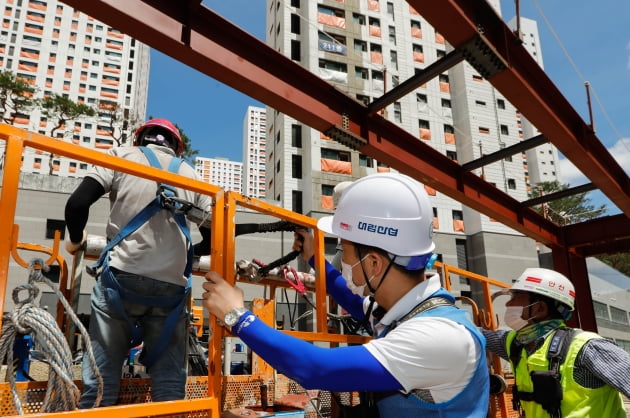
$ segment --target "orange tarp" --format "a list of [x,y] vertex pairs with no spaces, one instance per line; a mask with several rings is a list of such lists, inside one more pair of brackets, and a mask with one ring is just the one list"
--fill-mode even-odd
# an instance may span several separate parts
[[23,124],[28,124],[30,122],[29,118],[17,117],[15,117],[14,122],[14,123]]
[[383,63],[383,60],[382,53],[373,51],[370,53],[371,61],[372,63],[381,64]]
[[101,92],[100,95],[104,97],[117,98],[118,98],[118,94],[117,93]]
[[448,82],[439,82],[440,90],[442,92],[449,93],[450,91],[450,86]]
[[43,5],[35,3],[29,2],[28,7],[31,8],[41,10],[46,10],[46,5]]
[[104,84],[118,86],[120,81],[114,80],[103,79],[102,82]]
[[376,0],[368,0],[368,9],[374,11],[380,11],[380,5],[378,1]]
[[124,48],[120,45],[110,43],[106,43],[106,47],[112,49],[121,50]]
[[369,29],[370,35],[376,37],[381,37],[381,28],[377,26],[371,25],[370,24]]
[[322,196],[321,203],[322,209],[327,209],[331,210],[334,209],[333,204],[332,196]]
[[378,166],[377,167],[377,172],[379,173],[390,172],[391,170],[391,168],[390,167]]
[[30,27],[25,27],[24,30],[26,32],[40,35],[43,34],[43,30],[41,29],[34,28]]
[[112,148],[112,144],[102,143],[95,143],[95,148],[104,149],[108,149]]
[[37,169],[41,168],[41,163],[37,162],[34,162],[33,164],[33,168]]
[[456,144],[455,134],[453,133],[444,133],[444,137],[446,145],[447,144]]
[[440,33],[436,32],[435,33],[435,42],[439,44],[445,44],[445,38]]
[[125,36],[124,35],[120,33],[109,31],[108,31],[107,35],[113,37],[121,39]]
[[34,66],[23,64],[18,64],[18,68],[19,70],[32,71],[34,72],[37,71],[37,67],[36,65]]
[[433,220],[433,228],[434,230],[438,230],[439,228],[439,222],[438,217],[434,217]]
[[437,195],[436,194],[436,190],[430,186],[424,185],[425,191],[426,191],[428,195],[433,196]]
[[419,15],[419,14],[410,4],[409,6],[409,10],[411,14],[415,15]]
[[419,131],[419,135],[421,139],[426,140],[431,140],[431,133],[430,129],[422,128],[420,128]]
[[320,132],[320,138],[324,140],[332,140],[332,139],[324,134],[325,133]]
[[412,37],[418,38],[422,38],[422,30],[421,28],[413,27],[412,26],[411,31]]
[[346,25],[345,18],[343,18],[323,13],[318,13],[318,23],[326,24],[327,25],[337,27],[342,29],[346,29]]
[[459,232],[465,232],[464,220],[453,220],[453,227],[454,231]]
[[20,57],[23,57],[35,59],[39,59],[39,54],[37,53],[33,53],[22,51],[20,53]]
[[321,160],[321,172],[330,172],[342,174],[352,174],[352,169],[351,162],[347,161],[342,161],[323,158]]
[[103,70],[105,72],[116,73],[120,73],[120,69],[108,67],[104,67]]
[[27,19],[33,21],[40,22],[44,22],[44,17],[32,15],[33,14],[27,14]]
[[413,52],[413,60],[417,62],[424,62],[424,56],[423,52]]

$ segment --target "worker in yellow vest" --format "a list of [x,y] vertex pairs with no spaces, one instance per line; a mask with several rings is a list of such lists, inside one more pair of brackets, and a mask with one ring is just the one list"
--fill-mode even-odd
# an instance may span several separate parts
[[515,385],[513,389],[513,407],[528,418],[549,417],[593,417],[626,418],[621,392],[630,397],[630,354],[611,341],[595,333],[566,327],[565,321],[569,320],[575,305],[575,292],[573,284],[563,275],[555,271],[542,268],[527,268],[511,287],[494,295],[507,294],[512,298],[506,303],[505,322],[512,330],[483,330],[488,350],[511,362],[515,378]]

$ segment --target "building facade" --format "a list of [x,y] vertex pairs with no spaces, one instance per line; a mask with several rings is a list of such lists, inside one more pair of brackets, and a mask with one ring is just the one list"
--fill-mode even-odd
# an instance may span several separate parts
[[232,161],[226,158],[215,158],[195,157],[195,167],[200,180],[209,183],[222,187],[227,191],[234,191],[242,194],[242,183],[243,163]]
[[[401,0],[293,0],[289,1],[267,0],[267,43],[366,105],[447,54],[451,49],[442,36],[406,2]],[[467,63],[464,61],[383,109],[383,116],[450,158],[462,164],[519,142],[525,138],[520,113]],[[268,107],[267,196],[280,202],[283,207],[317,218],[332,213],[332,192],[336,183],[391,169],[380,162],[331,140],[321,133]],[[525,268],[538,265],[537,249],[534,241],[432,189],[427,188],[433,205],[436,248],[444,262],[491,277],[508,281],[517,277]],[[476,170],[477,174],[520,201],[527,199],[529,188],[525,155],[519,154]],[[463,294],[475,293],[464,278],[453,286]],[[499,1],[490,1],[500,14]],[[334,248],[334,239],[329,239],[327,248]]]
[[[96,110],[97,116],[70,120],[60,129],[53,131],[58,120],[47,119],[38,108],[16,115],[13,125],[93,149],[106,150],[114,146],[129,142],[133,129],[145,119],[147,103],[148,81],[150,60],[148,47],[115,29],[55,0],[0,0],[0,9],[3,13],[0,35],[0,70],[14,72],[19,78],[36,87],[35,99],[54,94],[62,95],[77,103],[87,104]],[[63,176],[84,177],[89,165],[63,157],[33,152],[24,156],[23,171]],[[3,140],[0,144],[2,153],[5,145]]]
[[243,155],[242,192],[245,196],[261,199],[266,197],[266,186],[265,182],[266,174],[266,109],[261,107],[249,106],[246,111],[243,123]]

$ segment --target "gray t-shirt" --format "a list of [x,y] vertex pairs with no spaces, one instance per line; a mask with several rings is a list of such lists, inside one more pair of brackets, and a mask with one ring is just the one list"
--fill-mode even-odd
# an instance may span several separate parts
[[[187,282],[184,273],[187,260],[186,239],[169,211],[161,210],[137,230],[122,241],[110,251],[110,266],[126,272],[145,276],[162,281],[185,286]],[[94,166],[87,175],[102,185],[110,200],[110,214],[106,232],[108,239],[113,238],[138,213],[155,198],[158,185],[155,181],[145,179],[99,166]],[[109,154],[146,165],[150,165],[146,157],[138,147],[122,147],[110,149]],[[178,197],[191,203],[201,209],[210,211],[212,199],[208,196],[183,189],[177,188]],[[175,155],[170,148],[159,146],[149,145],[165,170]],[[197,180],[195,169],[184,162],[179,169],[180,175]]]

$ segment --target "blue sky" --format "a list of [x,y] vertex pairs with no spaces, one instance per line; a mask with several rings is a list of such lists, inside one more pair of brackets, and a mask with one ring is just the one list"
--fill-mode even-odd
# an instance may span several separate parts
[[[627,22],[630,15],[630,1],[624,0],[521,0],[521,15],[538,21],[545,71],[585,121],[589,119],[584,81],[591,83],[594,120],[597,135],[625,169],[630,168],[630,30]],[[154,50],[152,50],[148,105],[148,115],[168,118],[177,123],[191,139],[193,148],[199,150],[199,155],[210,158],[221,157],[242,162],[241,132],[243,119],[248,105],[263,106],[263,104]],[[203,0],[206,6],[260,39],[264,39],[266,0]],[[567,159],[560,164],[563,182],[575,186],[585,183],[586,179],[573,167]],[[514,15],[514,0],[502,0],[502,12],[504,20],[510,20]],[[606,203],[603,197],[592,192],[591,197],[596,204]]]

